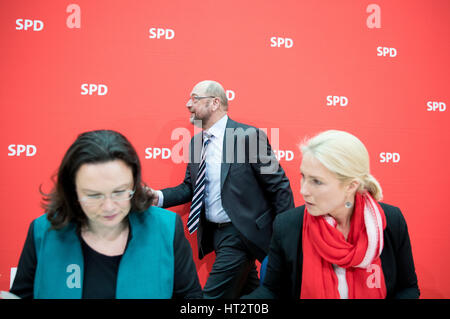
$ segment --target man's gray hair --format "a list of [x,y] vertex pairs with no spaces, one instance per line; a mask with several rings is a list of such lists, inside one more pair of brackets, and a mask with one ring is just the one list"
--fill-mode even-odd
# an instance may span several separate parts
[[221,84],[215,81],[207,81],[208,83],[207,88],[206,86],[205,94],[215,96],[219,98],[221,102],[221,104],[224,108],[224,110],[228,110],[228,99],[225,91]]

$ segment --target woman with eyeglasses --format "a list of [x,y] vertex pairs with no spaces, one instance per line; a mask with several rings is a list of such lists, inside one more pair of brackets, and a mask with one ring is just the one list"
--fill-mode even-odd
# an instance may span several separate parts
[[177,214],[151,205],[153,198],[146,192],[141,180],[141,165],[136,151],[127,139],[119,133],[107,129],[82,133],[66,152],[58,171],[55,187],[49,195],[44,195],[46,213],[31,223],[18,266],[11,293],[23,298],[55,298],[59,299],[84,298],[118,299],[129,298],[161,299],[174,298],[203,298],[190,245],[185,237],[181,219]]

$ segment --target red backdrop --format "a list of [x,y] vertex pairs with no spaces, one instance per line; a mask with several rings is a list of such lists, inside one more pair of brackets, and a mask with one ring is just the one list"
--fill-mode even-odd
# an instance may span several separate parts
[[[449,94],[450,4],[449,0],[395,1],[296,1],[243,1],[239,0],[221,1],[47,1],[2,1],[0,6],[1,70],[0,104],[1,108],[0,162],[2,211],[0,215],[0,290],[9,290],[12,268],[16,267],[30,221],[41,215],[39,185],[48,192],[52,185],[51,176],[55,173],[64,153],[80,132],[96,129],[115,129],[126,135],[135,146],[142,162],[144,180],[155,189],[178,185],[183,178],[186,164],[174,162],[169,151],[180,141],[171,139],[172,130],[183,127],[194,133],[185,104],[193,85],[204,79],[217,80],[225,86],[230,99],[229,115],[233,119],[267,129],[269,137],[291,182],[296,205],[304,204],[299,192],[299,168],[301,157],[297,145],[305,138],[327,129],[341,129],[353,133],[365,143],[371,155],[371,171],[384,188],[384,201],[400,207],[408,223],[420,289],[424,298],[450,298],[450,244],[448,231],[450,220],[446,194],[449,182]],[[186,233],[193,248],[202,286],[215,258],[212,254],[200,262],[196,257],[196,238]],[[188,205],[172,208],[187,221]]]

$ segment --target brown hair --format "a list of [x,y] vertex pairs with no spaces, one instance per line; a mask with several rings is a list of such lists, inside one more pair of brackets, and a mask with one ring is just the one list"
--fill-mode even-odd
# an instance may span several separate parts
[[83,164],[90,163],[103,163],[119,159],[126,163],[132,170],[135,190],[134,195],[131,200],[131,210],[139,212],[144,211],[151,206],[153,197],[146,192],[141,179],[141,167],[138,155],[129,141],[121,134],[117,132],[109,130],[98,130],[83,133],[79,135],[75,141],[69,148],[65,154],[57,172],[57,178],[53,190],[48,194],[41,192],[43,199],[42,207],[46,210],[48,220],[50,221],[53,229],[61,229],[69,223],[73,222],[79,227],[83,226],[87,223],[87,218],[80,206],[75,187],[75,177],[78,170]]

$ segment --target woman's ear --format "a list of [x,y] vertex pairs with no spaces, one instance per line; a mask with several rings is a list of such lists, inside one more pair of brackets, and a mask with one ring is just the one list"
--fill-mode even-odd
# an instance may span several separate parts
[[347,189],[347,191],[350,193],[355,193],[359,188],[361,184],[361,182],[355,179],[354,179],[348,184]]

